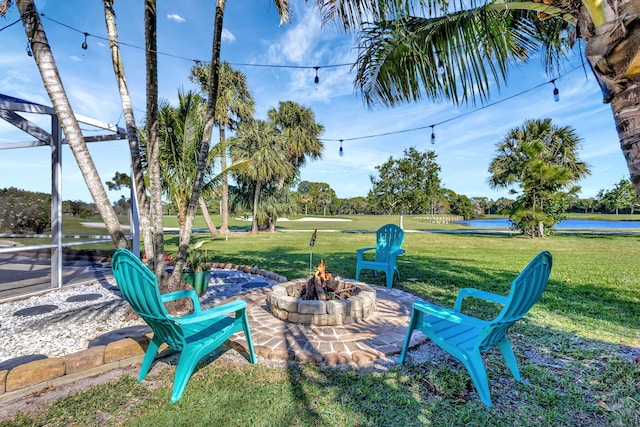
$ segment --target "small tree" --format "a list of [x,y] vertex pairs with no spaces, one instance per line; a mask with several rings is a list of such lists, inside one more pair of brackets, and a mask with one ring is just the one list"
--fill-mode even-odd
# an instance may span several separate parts
[[550,227],[561,220],[567,205],[566,196],[576,193],[580,189],[572,184],[590,174],[587,164],[579,160],[577,152],[580,139],[572,128],[552,126],[551,119],[527,120],[522,127],[513,129],[507,135],[497,146],[497,154],[491,163],[489,169],[491,176],[488,183],[495,188],[510,188],[513,193],[518,193],[512,186],[519,186],[521,190],[514,207],[509,213],[514,226],[532,237],[544,237],[544,227]]
[[441,198],[441,188],[439,175],[440,167],[436,162],[437,154],[433,151],[420,152],[413,147],[404,150],[404,157],[397,159],[391,157],[383,164],[375,167],[379,175],[371,175],[370,179],[373,187],[368,196],[371,207],[375,210],[380,210],[387,213],[405,214],[423,212],[428,209],[431,213]]
[[616,215],[619,214],[620,209],[624,209],[629,208],[631,214],[633,214],[636,203],[637,205],[637,200],[633,186],[630,181],[626,179],[622,179],[610,190],[603,193],[602,202],[607,210],[615,212]]

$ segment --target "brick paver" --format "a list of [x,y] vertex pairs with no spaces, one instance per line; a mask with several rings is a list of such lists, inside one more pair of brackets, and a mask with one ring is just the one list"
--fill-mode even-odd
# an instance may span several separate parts
[[[338,326],[322,326],[291,323],[279,320],[268,311],[267,294],[271,288],[266,287],[254,290],[238,295],[235,299],[245,300],[248,305],[247,310],[254,350],[258,356],[275,360],[311,361],[320,363],[337,364],[350,363],[361,364],[400,353],[409,322],[412,303],[419,298],[400,290],[383,287],[375,287],[377,298],[376,303],[377,311],[367,319],[356,323]],[[232,344],[246,349],[246,341],[243,333],[238,333],[231,337]],[[411,345],[415,346],[427,340],[421,332],[414,332]]]

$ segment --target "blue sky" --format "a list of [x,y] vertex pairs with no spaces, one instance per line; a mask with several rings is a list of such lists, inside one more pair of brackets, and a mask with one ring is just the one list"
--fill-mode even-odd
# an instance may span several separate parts
[[[367,108],[353,86],[353,74],[349,66],[330,67],[337,64],[350,64],[356,60],[356,38],[328,24],[323,28],[311,2],[292,0],[292,23],[281,26],[274,6],[269,0],[227,2],[221,53],[223,59],[245,73],[256,103],[256,118],[266,118],[266,112],[281,101],[294,101],[313,110],[317,121],[325,126],[325,151],[322,159],[308,163],[302,171],[302,180],[328,183],[340,198],[366,195],[371,187],[369,175],[391,156],[399,158],[408,147],[436,151],[443,186],[470,197],[509,197],[508,190],[493,190],[487,185],[489,163],[495,155],[495,146],[511,129],[522,125],[526,119],[551,117],[555,126],[572,126],[583,140],[579,157],[591,166],[592,175],[579,183],[582,187],[581,197],[594,197],[600,189],[608,189],[629,174],[622,154],[609,105],[603,104],[600,91],[592,74],[580,68],[581,58],[576,55],[556,82],[561,102],[553,102],[551,80],[538,60],[511,70],[508,85],[493,91],[490,103],[498,103],[483,109],[424,101],[393,108]],[[72,0],[68,1],[36,0],[66,91],[76,113],[124,126],[107,42],[99,37],[106,37],[102,1]],[[214,2],[201,0],[173,2],[159,0],[158,8],[159,89],[160,97],[175,102],[179,88],[196,90],[187,77],[194,60],[210,61]],[[26,54],[27,42],[23,26],[19,23],[0,32],[0,93],[51,106],[33,59]],[[139,0],[115,1],[120,41],[137,47],[122,47],[123,60],[138,123],[144,120],[145,95],[143,1]],[[37,191],[50,192],[50,150],[45,147],[0,151],[0,188],[12,186]],[[128,172],[128,149],[125,141],[90,143],[92,156],[105,182],[117,171]],[[62,167],[64,200],[91,200],[72,154],[65,147]],[[0,143],[29,140],[27,136],[0,120]],[[16,20],[18,15],[15,6],[5,19],[0,21],[0,28]],[[320,84],[314,84],[315,70],[274,66],[319,67]],[[85,33],[89,33],[87,50],[80,49]],[[433,123],[437,140],[433,146],[429,141]],[[339,139],[343,139],[344,157],[339,156]],[[111,192],[114,201],[120,193]]]

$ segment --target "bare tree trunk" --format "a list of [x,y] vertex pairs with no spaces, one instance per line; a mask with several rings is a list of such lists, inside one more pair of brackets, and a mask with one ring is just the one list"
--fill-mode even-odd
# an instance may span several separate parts
[[[225,171],[227,167],[227,149],[225,148],[221,157],[221,169],[223,174],[222,178],[221,195],[221,221],[220,232],[224,234],[228,232],[228,220],[229,196],[228,175]],[[219,143],[224,144],[225,140],[225,132],[224,127],[221,126],[219,129]]]
[[132,173],[131,180],[131,185],[136,187],[134,193],[137,200],[140,225],[141,226],[145,250],[151,249],[151,253],[146,255],[153,257],[155,251],[153,251],[152,237],[149,216],[149,208],[140,155],[140,150],[136,124],[130,95],[126,79],[120,52],[117,27],[113,7],[114,0],[104,0],[105,21],[106,25],[114,71],[120,94],[126,126],[130,152]]
[[206,224],[212,236],[218,235],[218,231],[215,226],[208,212],[208,209],[204,200],[201,196],[199,199],[199,206]]
[[620,139],[620,145],[628,166],[630,174],[630,179],[640,202],[640,131],[640,107],[640,76],[637,76],[620,92],[614,95],[611,104],[611,108],[613,113],[617,131]]
[[260,182],[256,180],[256,186],[254,192],[254,196],[252,214],[252,227],[251,232],[254,234],[258,232],[257,213],[258,211],[259,197],[261,186]]
[[194,219],[203,183],[204,176],[211,139],[215,122],[215,112],[219,89],[220,57],[220,48],[225,4],[225,0],[216,0],[216,8],[215,12],[212,48],[212,55],[208,97],[205,118],[205,125],[203,131],[202,141],[197,168],[193,183],[193,190],[187,208],[187,216],[185,226],[181,231],[179,238],[178,252],[174,262],[174,270],[170,280],[175,283],[180,281],[181,271],[185,263],[190,241]]
[[161,177],[160,168],[160,158],[158,138],[158,87],[157,64],[157,29],[156,0],[145,0],[144,5],[145,27],[146,61],[146,69],[147,73],[146,80],[147,93],[146,100],[146,119],[148,167],[150,198],[150,210],[152,234],[153,258],[148,258],[156,276],[162,284],[165,273],[163,222]]
[[24,28],[32,50],[33,56],[54,109],[65,135],[69,146],[75,158],[90,193],[113,241],[117,248],[123,248],[128,245],[116,214],[109,200],[95,165],[88,150],[81,130],[65,92],[50,46],[33,0],[18,0],[16,4],[20,13]]

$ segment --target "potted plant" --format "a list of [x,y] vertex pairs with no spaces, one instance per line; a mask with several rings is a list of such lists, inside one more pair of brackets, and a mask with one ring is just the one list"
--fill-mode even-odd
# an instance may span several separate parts
[[181,278],[195,289],[199,296],[203,295],[207,290],[211,274],[211,273],[208,263],[207,251],[203,251],[196,248],[189,251],[187,255],[186,266],[182,274]]

